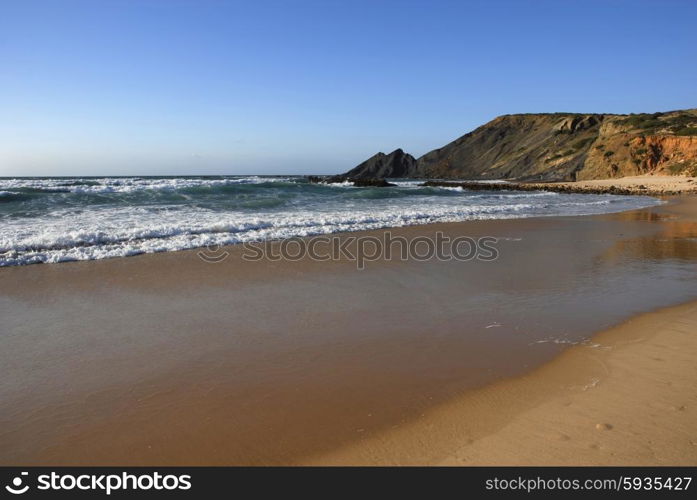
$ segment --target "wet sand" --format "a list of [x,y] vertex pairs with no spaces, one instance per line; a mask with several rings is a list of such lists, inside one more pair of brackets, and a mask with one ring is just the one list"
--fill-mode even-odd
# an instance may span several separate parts
[[[229,247],[230,256],[218,265],[204,262],[192,251],[99,261],[0,269],[0,313],[3,317],[0,359],[0,464],[134,464],[462,463],[562,463],[563,451],[531,453],[530,441],[517,441],[524,449],[517,454],[502,441],[529,412],[554,403],[591,372],[570,369],[567,386],[558,373],[543,375],[578,352],[617,356],[625,350],[595,348],[588,338],[639,313],[697,299],[697,203],[691,198],[663,206],[619,214],[429,225],[397,229],[392,233],[412,237],[443,232],[451,236],[496,236],[501,257],[495,261],[376,261],[360,272],[351,261],[244,262],[241,247]],[[681,454],[665,455],[681,463],[697,463],[677,431],[666,438]],[[665,363],[657,384],[680,376],[695,377],[682,363]],[[621,434],[622,416],[610,415],[596,423],[613,425],[605,434],[641,441],[646,436]],[[524,400],[506,384],[522,383],[534,376],[538,382]],[[577,455],[571,428],[560,440],[571,464]],[[670,428],[677,428],[649,408],[634,413]],[[689,415],[689,401],[680,404],[679,414]],[[694,361],[686,345],[679,353]],[[455,423],[467,422],[467,433]]]
[[523,376],[502,381],[467,393],[423,414],[421,418],[372,438],[317,457],[309,463],[340,465],[359,463],[390,464],[487,465],[628,466],[697,465],[697,337],[697,302],[640,315],[594,337],[592,342],[574,346],[549,363]]

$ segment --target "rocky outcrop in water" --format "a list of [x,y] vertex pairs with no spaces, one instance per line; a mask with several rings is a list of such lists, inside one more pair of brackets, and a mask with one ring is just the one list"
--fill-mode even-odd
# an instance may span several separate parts
[[388,182],[383,178],[352,178],[345,175],[336,175],[334,176],[308,176],[307,178],[310,183],[320,184],[351,183],[356,187],[392,187],[397,185]]

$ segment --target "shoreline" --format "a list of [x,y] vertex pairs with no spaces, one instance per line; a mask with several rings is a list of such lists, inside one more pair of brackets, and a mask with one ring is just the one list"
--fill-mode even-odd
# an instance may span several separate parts
[[473,390],[424,414],[418,419],[376,437],[306,461],[309,465],[349,465],[369,462],[374,465],[515,466],[697,466],[697,396],[693,391],[697,378],[697,339],[692,335],[697,327],[697,300],[638,315],[616,326],[593,335],[589,343],[572,346],[551,361],[529,373]]
[[514,181],[503,183],[481,183],[474,181],[426,181],[421,185],[437,187],[459,187],[470,190],[479,191],[489,190],[496,191],[543,191],[560,193],[591,194],[639,195],[659,197],[663,196],[686,195],[697,193],[697,178],[691,177],[673,177],[645,175],[641,176],[608,179],[566,182],[535,182],[531,181],[521,182]]
[[[594,333],[586,341],[573,345],[548,362],[527,373],[472,390],[422,414],[419,418],[377,436],[307,460],[303,465],[342,466],[369,463],[373,465],[506,466],[697,466],[697,395],[693,390],[697,382],[697,336],[697,301],[691,301],[639,313],[618,324]],[[697,212],[683,196],[669,200],[668,209],[696,221]]]
[[[10,404],[0,415],[5,432],[0,434],[0,463],[47,464],[291,464],[341,461],[339,453],[354,443],[390,437],[393,427],[416,421],[467,393],[521,376],[557,357],[569,344],[640,312],[697,297],[689,279],[675,287],[672,262],[694,259],[695,199],[683,197],[667,205],[605,215],[448,223],[397,228],[396,233],[409,237],[428,236],[438,230],[454,235],[502,236],[502,260],[493,265],[456,265],[452,263],[375,262],[359,273],[352,262],[239,262],[239,246],[225,247],[232,255],[223,265],[202,262],[193,250],[45,266],[18,266],[0,271],[4,284],[0,308],[9,321],[10,343],[1,361],[11,368],[1,394]],[[385,463],[387,454],[364,456],[358,463]],[[607,282],[608,291],[588,281],[588,273]],[[652,285],[661,293],[634,293]],[[439,463],[447,458],[441,454],[427,463]],[[182,437],[175,444],[168,436],[176,432]]]

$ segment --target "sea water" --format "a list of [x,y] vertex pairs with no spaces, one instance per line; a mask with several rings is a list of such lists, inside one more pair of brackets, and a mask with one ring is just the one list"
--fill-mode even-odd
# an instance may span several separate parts
[[174,177],[102,177],[0,178],[0,266],[98,259],[263,240],[432,223],[485,219],[503,219],[563,215],[584,215],[624,211],[659,204],[658,200],[650,197],[505,191],[469,191],[458,188],[420,186],[421,180],[395,180],[396,188],[358,188],[347,183],[330,185],[309,183],[303,176],[178,176]]

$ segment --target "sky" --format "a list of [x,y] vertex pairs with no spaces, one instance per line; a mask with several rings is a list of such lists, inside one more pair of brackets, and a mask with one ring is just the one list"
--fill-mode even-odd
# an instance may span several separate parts
[[690,0],[518,1],[323,1],[43,0],[0,0],[0,176],[335,173],[347,170],[379,151],[388,152],[400,147],[417,157],[454,139],[503,113],[564,111],[618,113],[663,111],[697,106],[697,2]]

